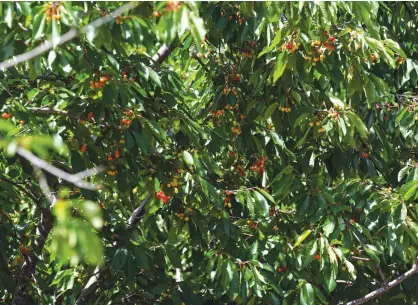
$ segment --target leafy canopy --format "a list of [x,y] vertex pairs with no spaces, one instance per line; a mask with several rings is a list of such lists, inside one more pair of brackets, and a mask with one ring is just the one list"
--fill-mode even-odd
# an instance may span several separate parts
[[[51,39],[53,49],[0,72],[0,149],[0,296],[5,303],[26,304],[87,304],[225,304],[233,300],[240,304],[335,304],[364,296],[411,267],[418,257],[418,164],[415,160],[418,136],[417,122],[417,5],[413,2],[141,2],[114,19],[110,13],[123,4],[116,2],[0,2],[0,61],[30,51]],[[104,164],[107,169],[85,181],[100,186],[98,190],[81,189],[41,168],[34,167],[18,150],[24,149],[71,175]],[[380,297],[380,304],[410,304],[418,298],[415,276]],[[60,45],[60,36],[74,28],[80,29],[96,19],[111,17],[109,22],[99,27],[89,27],[75,38]]]

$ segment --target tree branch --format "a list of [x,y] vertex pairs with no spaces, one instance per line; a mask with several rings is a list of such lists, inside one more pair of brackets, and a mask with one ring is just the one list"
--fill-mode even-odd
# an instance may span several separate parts
[[148,195],[141,203],[133,212],[131,216],[128,221],[128,228],[133,228],[138,222],[140,218],[145,212],[145,206],[148,202],[151,197],[151,195]]
[[165,44],[163,44],[157,52],[152,58],[153,61],[158,63],[161,64],[171,53],[175,48],[173,45],[168,46]]
[[[106,266],[102,267],[97,266],[93,274],[90,278],[86,285],[81,292],[74,305],[85,305],[90,295],[94,290],[100,280],[104,278],[102,275],[104,271],[105,271],[110,267]],[[128,221],[127,230],[132,229],[138,222],[140,218],[145,212],[145,207],[152,195],[147,195],[145,199],[141,203],[133,212],[131,216]]]
[[93,33],[95,29],[107,23],[121,15],[126,11],[132,9],[137,5],[131,2],[126,4],[125,4],[111,13],[101,18],[97,19],[79,30],[73,28],[63,35],[58,38],[52,38],[48,40],[44,43],[37,47],[27,52],[6,60],[0,63],[0,71],[7,69],[34,58],[45,52],[49,51],[57,46],[69,41],[78,36],[79,33],[90,34],[88,33]]
[[88,281],[86,285],[81,292],[77,300],[74,304],[75,305],[82,305],[86,304],[87,299],[90,293],[93,292],[98,282],[102,277],[103,279],[103,274],[108,268],[109,267],[104,267],[102,268],[98,265],[95,269],[93,274]]
[[16,153],[30,162],[36,167],[40,168],[56,176],[57,177],[69,182],[81,188],[92,190],[96,190],[98,188],[94,185],[86,182],[81,179],[92,175],[104,170],[105,166],[101,166],[91,169],[72,175],[58,168],[39,158],[33,154],[29,151],[21,147],[18,147]]
[[352,259],[357,260],[366,261],[370,261],[370,259],[368,258],[359,257],[355,256],[351,256]]
[[[86,302],[89,296],[94,290],[94,289],[98,283],[103,277],[98,276],[97,273],[102,274],[102,270],[103,271],[107,270],[107,266],[101,268],[97,265],[94,275],[90,277],[90,278],[86,285],[81,292],[75,304],[73,305],[82,305],[86,304]],[[150,198],[149,194],[134,211],[128,221],[128,225],[127,229],[133,228],[134,224],[135,226],[143,214],[145,210],[145,206]],[[169,56],[174,49],[174,45],[168,46],[164,44],[157,52],[152,58],[153,61],[160,64]]]
[[[12,305],[26,305],[26,294],[28,286],[32,278],[34,278],[38,259],[43,249],[46,240],[53,226],[53,216],[49,208],[40,208],[41,212],[41,220],[36,229],[36,236],[33,241],[33,246],[30,252],[25,257],[25,261],[20,271],[13,297]],[[42,189],[46,187],[50,195],[44,194],[53,202],[55,202],[55,197],[49,190],[45,176],[41,173],[40,185]],[[38,206],[40,206],[39,202],[36,202]]]
[[373,299],[383,294],[389,290],[389,289],[393,288],[398,285],[405,280],[415,274],[418,273],[418,257],[412,268],[394,280],[386,284],[382,287],[356,300],[351,301],[345,304],[348,305],[357,305],[365,303],[372,299]]

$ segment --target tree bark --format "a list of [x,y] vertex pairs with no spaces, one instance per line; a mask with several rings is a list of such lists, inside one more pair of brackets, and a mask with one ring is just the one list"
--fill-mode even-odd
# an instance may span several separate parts
[[173,45],[168,46],[165,44],[160,47],[160,48],[157,52],[152,58],[153,61],[158,63],[161,64],[172,52],[175,48]]
[[37,236],[34,241],[34,246],[31,252],[25,255],[25,261],[21,269],[20,273],[18,277],[13,299],[12,305],[26,305],[26,293],[28,285],[32,279],[35,275],[35,271],[38,259],[38,255],[42,252],[45,242],[53,226],[53,216],[49,209],[43,209],[41,216],[41,220],[36,230],[36,234]]

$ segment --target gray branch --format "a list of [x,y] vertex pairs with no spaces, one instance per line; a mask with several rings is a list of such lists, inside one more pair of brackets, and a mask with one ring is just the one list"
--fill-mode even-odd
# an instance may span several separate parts
[[398,285],[405,280],[418,272],[418,257],[412,268],[394,280],[386,284],[380,288],[366,295],[361,298],[346,303],[346,305],[357,305],[365,303],[381,295]]
[[56,47],[57,46],[69,41],[78,36],[79,33],[87,34],[95,31],[95,29],[109,22],[117,17],[121,15],[126,11],[131,9],[135,7],[134,2],[130,2],[117,9],[113,12],[101,18],[97,19],[79,30],[73,28],[63,35],[58,38],[52,38],[48,40],[44,43],[37,47],[27,52],[6,60],[0,63],[0,70],[5,70],[34,58]]
[[92,190],[96,190],[98,188],[94,185],[86,182],[81,179],[95,174],[99,172],[104,170],[104,167],[99,166],[99,167],[91,169],[72,175],[58,168],[39,158],[33,154],[29,151],[21,147],[18,147],[16,153],[30,162],[36,167],[46,171],[52,174],[61,179],[71,183],[81,188]]

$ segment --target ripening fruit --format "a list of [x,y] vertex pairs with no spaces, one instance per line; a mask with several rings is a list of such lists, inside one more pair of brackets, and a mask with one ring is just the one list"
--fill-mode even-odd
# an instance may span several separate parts
[[187,216],[185,217],[184,218],[185,223],[186,222],[189,221],[189,217]]
[[314,260],[320,260],[320,254],[316,254],[314,257]]
[[321,128],[317,131],[321,133],[325,131],[325,129],[323,128]]
[[314,126],[315,123],[313,122],[309,122],[309,126],[312,126],[310,127]]
[[117,148],[114,154],[115,158],[119,158],[120,156],[120,150],[121,149]]
[[81,125],[85,125],[86,124],[86,120],[82,119],[81,118],[79,122]]
[[80,151],[84,153],[85,151],[86,153],[87,146],[83,144],[81,145],[80,146]]
[[10,119],[11,117],[12,116],[8,113],[5,112],[2,114],[2,118],[6,119]]
[[19,123],[21,125],[25,124],[25,121],[24,120],[20,120]]
[[121,120],[120,123],[121,126],[125,125],[128,126],[131,124],[131,121],[125,118]]

